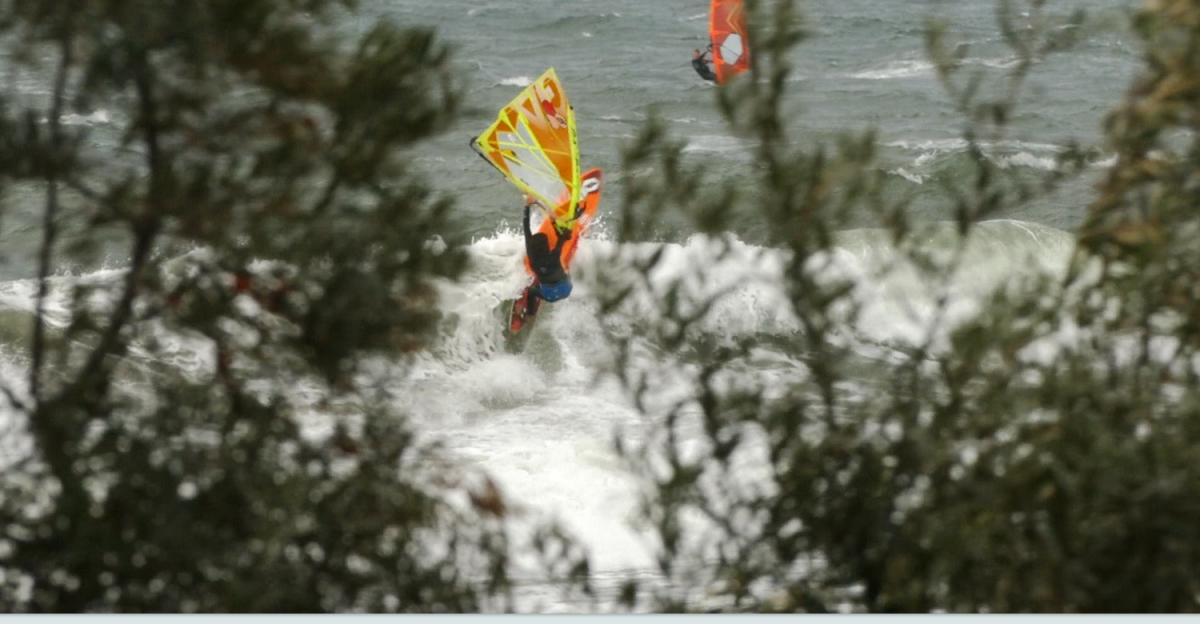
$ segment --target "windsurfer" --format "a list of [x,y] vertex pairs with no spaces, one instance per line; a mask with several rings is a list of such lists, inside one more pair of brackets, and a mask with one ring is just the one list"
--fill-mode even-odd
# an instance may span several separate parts
[[711,55],[713,48],[711,42],[704,53],[702,54],[698,49],[694,50],[694,57],[691,62],[694,69],[704,80],[716,82],[717,76],[711,65],[712,62]]
[[555,247],[551,249],[547,234],[542,232],[532,234],[530,223],[530,207],[537,202],[536,198],[527,195],[523,221],[526,250],[530,265],[535,275],[535,284],[530,289],[530,300],[527,304],[532,314],[536,309],[533,295],[550,302],[558,301],[567,297],[572,289],[571,276],[563,269],[561,254],[564,245],[572,234],[570,229],[559,232]]

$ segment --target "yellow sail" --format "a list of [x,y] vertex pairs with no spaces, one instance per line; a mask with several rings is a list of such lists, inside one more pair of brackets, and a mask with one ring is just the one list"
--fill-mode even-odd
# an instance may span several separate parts
[[496,121],[472,141],[473,147],[521,190],[536,197],[554,213],[550,216],[558,223],[566,223],[572,217],[573,209],[580,200],[580,168],[574,115],[563,88],[553,69],[549,69],[501,110]]

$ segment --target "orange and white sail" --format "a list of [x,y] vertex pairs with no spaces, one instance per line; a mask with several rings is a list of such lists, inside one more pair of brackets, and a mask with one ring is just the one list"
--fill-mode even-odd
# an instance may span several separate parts
[[564,224],[572,219],[574,208],[580,200],[581,177],[574,114],[555,71],[551,68],[500,110],[496,121],[472,141],[473,147],[522,191],[534,196],[552,211],[551,218]]
[[718,83],[724,83],[749,69],[750,54],[742,0],[712,0],[709,25],[710,35],[713,46],[713,63]]

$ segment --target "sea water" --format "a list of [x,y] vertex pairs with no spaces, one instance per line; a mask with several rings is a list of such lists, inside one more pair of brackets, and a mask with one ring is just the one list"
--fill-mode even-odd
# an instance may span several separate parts
[[[436,27],[441,40],[451,45],[465,86],[464,113],[449,131],[412,151],[413,160],[434,187],[458,200],[448,241],[467,245],[473,262],[461,282],[440,284],[445,323],[438,344],[396,378],[392,392],[410,411],[425,440],[443,440],[460,460],[491,473],[522,515],[514,531],[546,517],[560,520],[590,548],[593,569],[603,577],[645,573],[654,563],[655,545],[630,524],[640,494],[612,448],[614,435],[638,442],[652,416],[640,414],[614,380],[598,375],[606,364],[605,332],[637,332],[636,305],[622,317],[599,319],[593,280],[604,260],[619,252],[639,253],[665,243],[664,275],[706,266],[709,288],[738,285],[726,303],[707,317],[703,329],[715,335],[786,333],[793,323],[778,287],[780,252],[764,247],[763,232],[751,228],[730,232],[730,254],[721,254],[685,228],[650,232],[620,246],[610,237],[622,191],[621,151],[652,113],[666,121],[673,136],[687,141],[685,153],[720,179],[743,173],[750,142],[732,135],[717,112],[714,87],[699,79],[689,65],[693,49],[707,46],[707,3],[703,0],[364,0],[362,10],[345,25],[361,32],[380,19]],[[818,0],[800,3],[808,39],[793,51],[787,132],[800,147],[873,127],[880,141],[880,166],[931,223],[941,219],[938,188],[968,169],[964,122],[926,55],[924,33],[931,20],[943,20],[953,41],[967,44],[964,66],[1001,79],[1017,60],[998,32],[994,0]],[[1096,178],[1110,158],[1100,129],[1104,115],[1121,97],[1137,67],[1141,49],[1125,27],[1132,0],[1089,0],[1085,3],[1050,2],[1050,13],[1063,16],[1083,4],[1091,17],[1083,43],[1038,61],[1026,82],[1011,129],[1001,140],[983,144],[986,157],[1011,170],[1045,171],[1054,167],[1060,141],[1074,140],[1086,147],[1094,174],[1070,182],[1062,191],[979,227],[950,289],[952,318],[968,317],[986,292],[1017,272],[1061,270],[1072,247],[1072,230],[1085,216]],[[520,195],[466,145],[491,122],[497,110],[549,67],[555,68],[575,108],[583,168],[603,167],[607,179],[598,222],[578,248],[573,296],[544,309],[526,353],[513,356],[502,349],[503,304],[523,288]],[[886,237],[866,223],[842,233],[829,270],[857,280],[863,311],[855,328],[865,343],[917,340],[934,296],[916,279],[873,280],[874,268],[890,261]],[[37,197],[23,206],[16,207],[0,226],[0,326],[32,309],[33,244],[38,240]],[[120,267],[123,258],[111,257],[104,267],[58,267],[63,280],[94,279]],[[13,343],[0,341],[0,375],[18,379],[24,370]],[[111,115],[103,110],[65,120],[103,130]],[[787,378],[786,356],[762,365]],[[22,441],[6,437],[3,448],[18,453]],[[572,609],[571,605],[550,602],[537,609]],[[33,97],[42,87],[24,84]]]

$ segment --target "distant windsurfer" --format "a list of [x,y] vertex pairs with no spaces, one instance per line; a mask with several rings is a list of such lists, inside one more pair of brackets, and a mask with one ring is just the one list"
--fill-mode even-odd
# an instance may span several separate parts
[[712,44],[710,43],[703,54],[698,49],[694,50],[694,57],[691,62],[694,69],[704,80],[714,82],[717,80],[717,76],[712,67],[712,61],[711,56],[713,48]]
[[532,233],[530,223],[530,207],[537,203],[536,198],[527,195],[523,221],[526,250],[530,265],[536,277],[534,286],[529,289],[529,301],[526,302],[527,314],[535,313],[537,304],[534,296],[552,303],[565,298],[572,292],[572,283],[569,275],[563,268],[561,256],[563,247],[572,234],[571,230],[560,231],[554,249],[551,249],[547,234],[542,232]]

